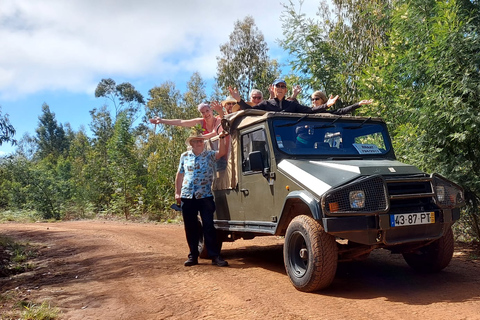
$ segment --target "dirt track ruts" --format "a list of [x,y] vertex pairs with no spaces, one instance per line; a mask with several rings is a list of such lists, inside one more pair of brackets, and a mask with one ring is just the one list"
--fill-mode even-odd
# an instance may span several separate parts
[[480,319],[480,261],[468,259],[464,252],[458,248],[450,265],[439,274],[421,275],[409,268],[400,255],[393,255],[384,250],[375,250],[367,261],[340,264],[331,288],[317,293],[303,293],[294,289],[285,273],[282,254],[283,238],[263,237],[252,240],[241,240],[223,245],[223,256],[231,265],[227,268],[212,266],[210,260],[200,260],[200,266],[183,267],[188,252],[182,225],[141,224],[104,221],[74,222],[21,224],[17,223],[2,224],[0,233],[39,246],[40,250],[35,262],[37,266],[35,270],[7,279],[0,279],[1,293],[19,287],[29,290],[29,299],[39,301],[47,300],[62,310],[62,319],[362,319]]

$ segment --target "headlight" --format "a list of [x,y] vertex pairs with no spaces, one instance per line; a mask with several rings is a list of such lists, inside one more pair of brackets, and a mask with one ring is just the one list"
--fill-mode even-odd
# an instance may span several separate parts
[[436,186],[436,192],[438,201],[443,202],[445,201],[445,190],[444,186]]
[[349,197],[350,207],[354,209],[361,209],[365,207],[365,195],[364,191],[360,190],[354,190],[356,191],[352,191],[349,193]]
[[379,175],[365,177],[360,177],[345,185],[328,190],[322,197],[321,202],[322,212],[327,215],[340,215],[349,214],[354,215],[375,214],[386,213],[389,209],[389,199],[387,187],[383,177]]
[[465,202],[463,188],[452,182],[437,174],[432,174],[432,179],[436,196],[437,203],[440,207],[447,208],[452,208],[464,206]]

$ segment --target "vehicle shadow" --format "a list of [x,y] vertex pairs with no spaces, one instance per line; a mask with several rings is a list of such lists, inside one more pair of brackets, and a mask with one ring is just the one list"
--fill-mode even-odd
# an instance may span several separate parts
[[[392,254],[387,250],[380,249],[372,252],[369,258],[363,261],[353,262],[339,262],[335,278],[330,287],[312,294],[331,296],[355,300],[360,299],[372,299],[383,297],[390,301],[399,302],[414,305],[427,305],[442,302],[459,302],[480,300],[480,264],[463,260],[459,258],[453,258],[449,266],[439,273],[429,274],[418,273],[409,267],[400,254]],[[260,246],[256,245],[238,249],[227,249],[223,251],[224,257],[240,263],[240,265],[232,265],[232,268],[260,267],[283,275],[287,277],[283,261],[283,244]]]

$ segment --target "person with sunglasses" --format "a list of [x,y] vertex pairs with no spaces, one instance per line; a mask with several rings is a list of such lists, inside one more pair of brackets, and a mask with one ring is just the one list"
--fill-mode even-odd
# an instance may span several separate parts
[[327,112],[326,110],[335,103],[338,98],[338,94],[336,97],[331,96],[325,104],[311,108],[300,104],[294,101],[288,100],[286,98],[287,88],[286,81],[282,79],[276,79],[273,83],[274,99],[265,100],[253,106],[251,106],[244,101],[240,96],[237,89],[229,87],[228,89],[231,95],[237,102],[242,110],[253,108],[268,111],[300,113],[312,113]]
[[256,89],[252,89],[250,93],[250,102],[254,104],[255,105],[263,101],[263,94],[260,90]]

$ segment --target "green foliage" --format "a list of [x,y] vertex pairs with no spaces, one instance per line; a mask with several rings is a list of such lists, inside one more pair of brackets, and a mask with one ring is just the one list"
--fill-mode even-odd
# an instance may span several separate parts
[[146,103],[142,94],[136,90],[134,86],[128,82],[117,85],[113,79],[109,78],[107,79],[102,79],[95,90],[95,97],[98,98],[103,97],[113,102],[115,110],[114,118],[117,118],[120,113],[123,112],[127,113],[128,117],[135,118],[141,106]]
[[284,38],[280,42],[283,48],[289,52],[292,57],[290,63],[293,72],[300,76],[298,83],[302,85],[304,92],[309,89],[313,91],[322,90],[328,95],[333,94],[341,94],[341,98],[348,104],[364,99],[358,90],[356,81],[361,75],[363,66],[368,64],[374,48],[386,41],[385,28],[388,22],[386,18],[390,1],[386,0],[348,0],[333,0],[334,11],[332,11],[326,1],[321,1],[317,13],[318,19],[307,18],[305,14],[301,12],[303,1],[299,1],[298,5],[290,0],[281,17]]
[[220,46],[221,57],[217,57],[217,83],[225,95],[229,86],[237,88],[241,96],[248,97],[251,90],[256,88],[264,92],[264,95],[268,97],[268,87],[279,74],[277,61],[268,59],[268,48],[263,35],[256,26],[253,17],[247,16],[244,20],[235,22],[234,31],[230,34],[230,38],[229,42]]
[[27,320],[53,320],[57,319],[60,313],[60,309],[53,307],[45,301],[41,305],[33,304],[35,303],[30,303],[24,306],[24,310],[22,315],[22,319]]
[[480,118],[478,114],[478,103],[480,96],[480,29],[480,9],[478,1],[449,1],[419,0],[373,1],[333,0],[334,12],[324,2],[319,6],[318,19],[307,19],[291,1],[282,17],[285,38],[280,42],[292,55],[293,70],[300,76],[303,86],[340,94],[345,101],[352,102],[368,97],[375,100],[374,104],[360,108],[357,113],[372,116],[381,116],[388,121],[397,155],[404,161],[414,164],[429,172],[437,172],[459,183],[465,188],[468,206],[464,219],[474,235],[480,238],[478,209],[480,190],[480,152],[477,145],[480,140]]
[[135,153],[135,149],[134,138],[130,129],[131,124],[126,113],[120,113],[115,124],[113,135],[107,144],[108,154],[108,166],[115,190],[114,194],[112,194],[112,205],[120,209],[128,220],[130,213],[130,209],[138,198],[142,195],[142,187],[137,187],[138,183],[137,177],[142,175]]
[[38,150],[37,155],[41,160],[50,156],[53,160],[65,154],[69,148],[69,142],[62,125],[57,123],[55,118],[55,114],[51,112],[49,106],[45,102],[42,106],[42,110],[43,114],[39,117],[39,125],[36,131],[36,142],[38,146]]
[[13,146],[17,143],[15,139],[12,138],[15,134],[15,128],[11,125],[9,121],[8,114],[2,115],[1,106],[0,108],[0,146],[5,142],[10,142]]

